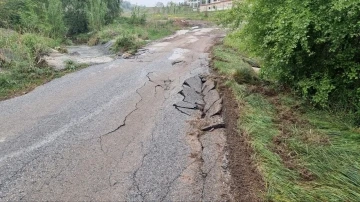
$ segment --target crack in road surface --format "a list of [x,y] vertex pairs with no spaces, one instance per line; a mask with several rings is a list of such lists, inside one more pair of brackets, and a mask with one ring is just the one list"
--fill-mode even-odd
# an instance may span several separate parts
[[[0,102],[0,154],[0,199],[6,201],[187,201],[221,201],[228,200],[228,188],[223,159],[226,159],[223,124],[221,116],[221,99],[217,97],[215,85],[209,80],[209,49],[224,32],[213,28],[200,28],[190,31],[183,31],[162,41],[152,43],[128,59],[114,59],[103,64],[98,64],[52,81],[23,96]],[[81,47],[82,52],[88,47]],[[76,53],[70,57],[77,57]]]

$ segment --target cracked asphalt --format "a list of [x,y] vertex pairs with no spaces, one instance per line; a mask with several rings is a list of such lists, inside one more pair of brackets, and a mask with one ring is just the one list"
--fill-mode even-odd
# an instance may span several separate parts
[[196,30],[182,31],[165,39],[148,45],[142,53],[131,59],[119,59],[103,64],[95,65],[52,81],[23,96],[0,102],[0,201],[7,201],[180,201],[220,201],[229,199],[227,182],[228,174],[226,170],[226,140],[223,128],[207,132],[199,131],[194,120],[199,116],[195,111],[191,114],[182,113],[172,105],[185,99],[180,93],[186,79],[199,75],[209,75],[209,49],[223,34],[220,30],[212,28],[201,28]]

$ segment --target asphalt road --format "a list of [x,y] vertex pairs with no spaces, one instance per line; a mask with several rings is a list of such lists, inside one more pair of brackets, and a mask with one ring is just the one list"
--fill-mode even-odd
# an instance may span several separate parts
[[0,102],[0,201],[8,201],[59,201],[119,201],[123,200],[134,201],[173,201],[177,200],[190,201],[227,200],[228,187],[226,185],[226,160],[224,131],[220,129],[205,133],[198,137],[190,136],[195,127],[190,122],[196,117],[196,113],[188,115],[177,110],[173,105],[185,99],[180,93],[184,81],[192,76],[209,74],[209,49],[222,34],[218,29],[203,28],[187,32],[183,30],[171,37],[147,46],[141,55],[131,59],[119,59],[103,64],[93,66],[52,81],[23,96]]

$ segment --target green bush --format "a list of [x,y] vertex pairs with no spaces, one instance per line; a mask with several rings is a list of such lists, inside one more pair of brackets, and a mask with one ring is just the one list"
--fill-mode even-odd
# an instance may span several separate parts
[[254,70],[250,67],[243,65],[245,66],[239,66],[233,70],[235,71],[232,72],[232,76],[235,81],[239,84],[250,83],[250,84],[255,82],[256,80],[257,82],[257,76]]
[[27,33],[27,34],[22,35],[21,39],[21,43],[28,49],[28,52],[30,56],[34,61],[40,57],[48,52],[49,52],[49,44],[50,46],[51,42],[46,42],[50,39],[46,39],[43,37],[39,37],[38,35],[34,34]]
[[115,43],[113,47],[113,50],[116,52],[129,52],[132,54],[136,52],[138,48],[140,48],[142,44],[141,43],[138,38],[133,35],[127,34],[123,34],[123,35],[117,38]]
[[264,67],[262,72],[264,77],[270,79],[275,79],[284,84],[290,85],[301,93],[303,97],[322,107],[333,106],[341,106],[352,111],[359,111],[360,93],[360,1],[350,0],[276,0],[272,1],[264,0],[243,0],[224,16],[225,22],[239,28],[233,36],[242,39],[240,46],[247,52],[263,58]]

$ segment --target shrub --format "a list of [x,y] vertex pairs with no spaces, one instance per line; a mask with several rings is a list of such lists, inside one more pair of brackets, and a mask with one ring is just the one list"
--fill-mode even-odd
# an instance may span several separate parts
[[129,52],[132,54],[136,52],[138,48],[142,47],[141,46],[141,43],[138,38],[133,35],[127,34],[123,34],[123,35],[117,38],[115,43],[113,47],[113,50],[116,52]]
[[250,67],[243,65],[245,66],[239,66],[232,72],[232,76],[235,81],[239,84],[248,83],[253,83],[257,80],[257,76],[254,70]]
[[28,48],[31,58],[35,59],[34,60],[47,53],[49,50],[48,44],[44,41],[47,41],[42,37],[40,37],[35,34],[31,34],[27,33],[29,34],[24,34],[21,39],[22,39],[22,44],[25,45],[26,48]]
[[89,31],[89,23],[87,18],[86,9],[86,1],[80,0],[61,0],[63,1],[64,11],[64,19],[65,23],[68,28],[67,34],[69,35],[73,35],[81,33],[84,33]]
[[273,1],[263,0],[244,0],[227,13],[225,22],[239,28],[235,36],[243,39],[239,47],[246,47],[245,51],[261,57],[264,61],[263,76],[269,79],[275,79],[284,84],[290,85],[300,93],[306,99],[318,106],[325,107],[335,105],[344,107],[353,111],[359,110],[360,94],[360,1],[318,0],[277,0]]

